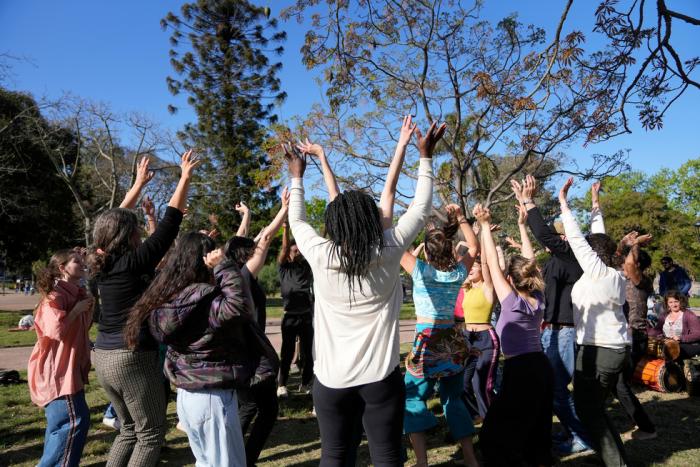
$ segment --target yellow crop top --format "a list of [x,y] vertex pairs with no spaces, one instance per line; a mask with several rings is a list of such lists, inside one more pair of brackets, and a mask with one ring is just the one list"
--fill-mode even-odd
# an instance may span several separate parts
[[462,305],[464,312],[464,322],[472,324],[490,324],[493,307],[493,303],[489,303],[480,287],[473,287],[465,291]]

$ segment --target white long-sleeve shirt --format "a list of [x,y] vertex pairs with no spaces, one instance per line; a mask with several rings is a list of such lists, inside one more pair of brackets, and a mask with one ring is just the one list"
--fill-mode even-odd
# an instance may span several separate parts
[[574,321],[578,345],[592,345],[609,348],[622,349],[630,344],[627,322],[622,309],[626,299],[626,279],[622,272],[605,265],[588,243],[571,212],[567,210],[561,216],[568,241],[577,260],[583,271],[581,278],[574,284],[571,294]]
[[291,180],[289,224],[299,249],[311,266],[314,277],[315,311],[314,318],[314,372],[320,383],[331,388],[344,388],[376,382],[385,379],[399,364],[399,314],[402,301],[402,289],[400,281],[400,260],[404,252],[423,227],[431,211],[433,180],[432,159],[421,159],[414,202],[393,228],[384,231],[384,248],[380,255],[375,255],[369,267],[368,275],[362,281],[362,294],[356,282],[350,294],[346,273],[341,273],[339,259],[331,253],[331,241],[317,234],[306,221],[303,182],[299,177]]

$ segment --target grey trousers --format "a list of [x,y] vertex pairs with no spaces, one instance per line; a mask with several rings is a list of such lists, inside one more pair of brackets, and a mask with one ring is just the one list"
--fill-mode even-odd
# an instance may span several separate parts
[[606,413],[607,398],[615,388],[629,356],[629,348],[623,349],[613,349],[595,346],[584,345],[578,349],[574,376],[574,401],[577,414],[587,431],[593,448],[602,458],[606,466],[623,466],[629,463],[619,433]]
[[93,360],[99,382],[113,406],[121,423],[121,428],[110,450],[106,467],[145,467],[157,464],[166,433],[166,416],[167,402],[163,388],[163,378],[157,351],[105,350],[95,349]]

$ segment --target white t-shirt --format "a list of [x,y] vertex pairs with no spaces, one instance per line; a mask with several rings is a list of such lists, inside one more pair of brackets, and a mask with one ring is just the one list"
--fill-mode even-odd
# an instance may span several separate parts
[[399,314],[402,301],[402,290],[400,278],[400,260],[404,252],[423,227],[431,211],[433,178],[431,159],[421,159],[414,202],[393,228],[384,231],[384,250],[370,263],[368,276],[362,281],[362,294],[356,284],[351,295],[348,287],[347,276],[341,272],[338,258],[331,254],[331,241],[317,234],[306,221],[303,184],[302,179],[295,178],[291,182],[289,224],[299,249],[311,266],[314,277],[315,307],[314,320],[314,373],[322,385],[332,388],[346,388],[380,381],[387,377],[399,364]]

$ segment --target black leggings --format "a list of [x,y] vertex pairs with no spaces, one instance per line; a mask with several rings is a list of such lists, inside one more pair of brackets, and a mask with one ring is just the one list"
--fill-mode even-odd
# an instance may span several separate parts
[[239,405],[239,415],[243,436],[247,432],[251,422],[255,419],[245,445],[246,458],[248,466],[254,466],[272,430],[278,415],[279,408],[276,393],[276,387],[274,379],[256,385],[251,388],[237,390]]
[[373,465],[379,467],[402,466],[402,436],[405,405],[405,388],[401,373],[398,366],[390,375],[380,381],[359,386],[338,389],[328,388],[316,380],[312,388],[313,399],[320,431],[322,452],[320,465],[324,467],[340,467],[344,465],[351,452],[357,448],[357,428],[360,417],[366,433]]
[[501,389],[489,408],[479,436],[479,442],[484,458],[484,465],[493,466],[551,465],[551,436],[553,401],[553,374],[548,358],[541,352],[520,355],[505,359]]
[[281,327],[282,340],[280,370],[278,380],[278,386],[286,386],[295,349],[297,335],[300,340],[300,349],[303,365],[301,382],[305,385],[309,384],[313,377],[313,358],[312,354],[314,329],[313,328],[313,318],[310,312],[299,315],[295,315],[285,314],[282,320]]

